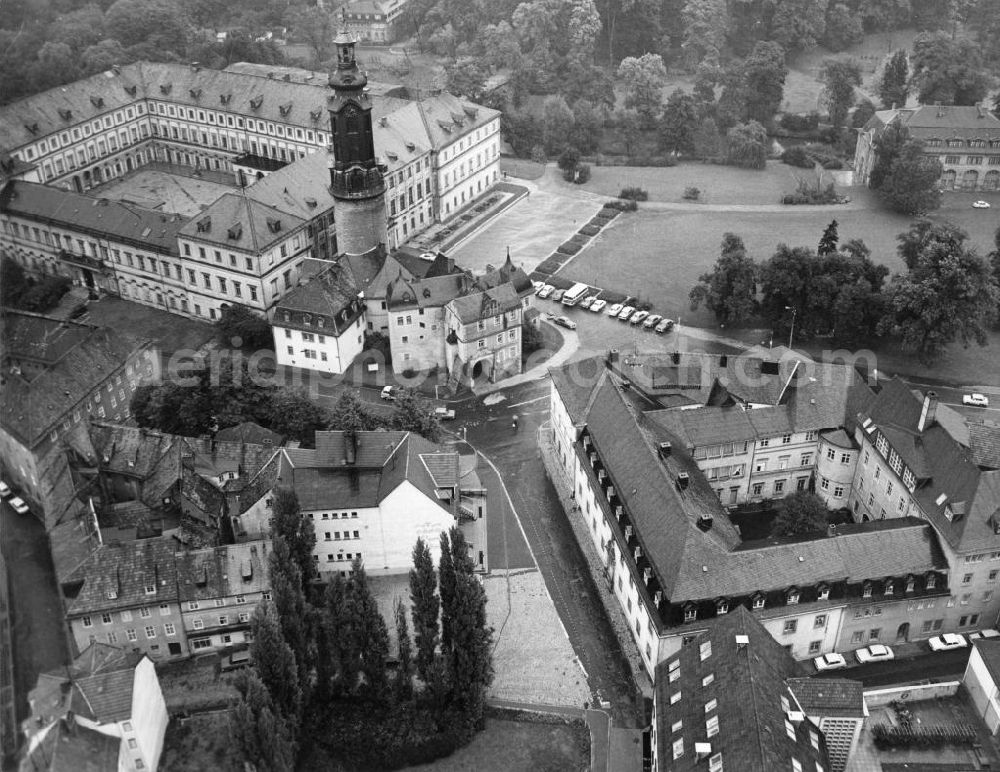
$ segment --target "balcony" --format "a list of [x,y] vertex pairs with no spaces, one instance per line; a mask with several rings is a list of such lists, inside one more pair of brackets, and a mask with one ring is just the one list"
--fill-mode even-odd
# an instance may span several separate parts
[[64,249],[59,249],[58,258],[65,263],[93,271],[104,271],[104,264],[100,259],[68,251]]

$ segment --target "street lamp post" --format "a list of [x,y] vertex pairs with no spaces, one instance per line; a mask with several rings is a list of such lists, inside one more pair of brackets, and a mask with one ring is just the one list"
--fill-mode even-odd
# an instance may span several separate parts
[[794,307],[790,306],[786,306],[784,310],[789,310],[792,312],[792,316],[788,347],[792,350],[793,344],[794,328],[796,315],[797,311]]

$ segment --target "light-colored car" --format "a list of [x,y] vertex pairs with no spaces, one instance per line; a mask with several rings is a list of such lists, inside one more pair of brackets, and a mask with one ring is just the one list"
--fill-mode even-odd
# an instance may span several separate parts
[[4,482],[0,480],[0,498],[6,498],[11,495],[12,491],[10,487]]
[[455,411],[452,409],[444,407],[438,407],[434,410],[434,414],[440,421],[455,420]]
[[395,400],[399,391],[397,387],[390,385],[385,385],[380,394],[382,400],[391,401]]
[[989,400],[986,395],[979,393],[965,394],[962,399],[964,405],[980,407],[989,407]]
[[671,330],[675,324],[674,321],[668,318],[663,318],[655,327],[655,332],[659,334],[663,334]]
[[537,295],[540,290],[545,286],[543,282],[535,280],[532,282],[534,294]]
[[618,319],[622,321],[627,321],[632,315],[636,310],[634,307],[626,305],[622,308],[617,316]]
[[645,310],[640,310],[635,313],[632,316],[629,320],[630,324],[634,325],[638,325],[642,323],[646,318],[649,314],[649,312]]
[[658,314],[652,314],[647,317],[643,323],[643,327],[646,329],[651,330],[660,322],[663,317]]
[[579,304],[580,307],[586,309],[590,307],[596,298],[597,297],[593,295],[589,295],[582,299]]
[[1000,638],[1000,631],[993,629],[986,629],[980,631],[972,632],[967,636],[969,641],[984,639],[991,639]]
[[990,208],[990,203],[986,201],[982,200],[977,200],[972,204],[973,208],[982,209],[986,209]]
[[597,299],[590,305],[589,310],[594,313],[600,313],[604,309],[608,302],[602,299],[601,299]]
[[606,314],[611,317],[617,317],[623,308],[623,304],[619,303],[615,303],[608,307]]
[[890,647],[880,644],[873,644],[869,646],[855,651],[854,654],[858,662],[863,664],[867,663],[887,661],[894,659],[894,652]]
[[27,504],[19,497],[14,497],[9,500],[10,505],[14,510],[14,511],[21,515],[28,514],[30,510]]
[[572,320],[565,316],[558,316],[553,320],[555,324],[571,330],[576,330],[577,326],[576,322]]
[[537,297],[544,299],[550,297],[555,291],[555,287],[546,283],[537,293]]
[[953,633],[946,633],[941,635],[930,638],[928,644],[933,651],[947,651],[967,647],[968,643],[962,635]]
[[551,294],[551,299],[556,302],[560,302],[565,294],[565,289],[557,289]]
[[847,662],[843,655],[833,652],[815,658],[813,661],[817,671],[825,671],[846,668]]

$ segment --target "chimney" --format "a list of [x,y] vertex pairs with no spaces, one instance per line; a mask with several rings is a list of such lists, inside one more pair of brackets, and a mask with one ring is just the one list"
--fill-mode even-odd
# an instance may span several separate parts
[[737,646],[737,650],[742,650],[747,648],[749,644],[749,637],[746,635],[735,635],[735,641]]
[[344,463],[349,466],[354,464],[356,460],[357,438],[355,430],[346,430],[343,435],[344,449]]
[[614,365],[618,363],[619,359],[619,349],[610,349],[608,358],[609,364]]
[[686,490],[689,484],[689,477],[688,473],[684,472],[680,472],[677,477],[677,485],[680,490]]
[[918,432],[922,432],[929,428],[935,421],[938,397],[935,391],[928,391],[925,396],[918,425]]
[[659,445],[659,456],[663,459],[665,459],[671,455],[672,450],[672,446],[670,442],[660,442]]
[[697,524],[698,528],[706,532],[711,529],[714,520],[711,514],[704,513],[699,516]]

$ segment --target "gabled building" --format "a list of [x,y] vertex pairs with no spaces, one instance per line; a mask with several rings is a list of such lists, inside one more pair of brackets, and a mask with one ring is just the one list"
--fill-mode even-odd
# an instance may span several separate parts
[[944,170],[938,184],[945,190],[1000,190],[1000,120],[985,105],[965,106],[935,104],[906,109],[878,110],[859,133],[855,156],[855,183],[868,185],[872,169],[876,160],[878,139],[888,126],[898,124],[906,127],[911,137],[922,142],[924,155],[940,160]]
[[694,637],[706,622],[740,607],[750,608],[768,631],[798,659],[855,647],[871,641],[907,640],[912,626],[932,626],[948,602],[948,563],[929,524],[914,518],[871,524],[841,525],[819,538],[789,538],[745,542],[720,501],[720,495],[683,442],[667,430],[644,394],[602,365],[589,363],[552,370],[552,435],[561,467],[573,483],[578,513],[604,563],[604,577],[624,614],[650,678],[656,666]]
[[41,516],[51,505],[50,496],[65,462],[65,437],[92,418],[128,419],[131,397],[136,387],[153,373],[154,359],[148,344],[107,328],[19,311],[3,310],[3,378],[0,387],[0,451],[7,482],[15,485],[37,506],[36,513]]
[[799,772],[827,772],[833,768],[822,731],[801,706],[792,685],[801,674],[799,666],[745,608],[736,608],[732,613],[715,621],[683,648],[656,668],[651,734],[652,766],[653,771],[708,770],[712,772],[787,769]]
[[[315,450],[282,448],[279,483],[292,488],[298,497],[302,515],[312,521],[317,539],[313,557],[320,578],[339,572],[345,576],[353,559],[361,557],[370,575],[405,573],[412,566],[412,549],[418,537],[423,537],[437,560],[438,535],[465,520],[480,520],[485,514],[486,500],[483,488],[464,489],[459,471],[459,454],[448,451],[413,433],[376,431],[342,432],[317,432]],[[240,531],[259,538],[270,534],[269,513],[241,517]],[[485,543],[470,542],[470,555],[478,566],[485,566]]]
[[169,717],[153,663],[146,655],[103,643],[92,643],[67,667],[41,674],[29,697],[31,716],[22,724],[27,743],[20,764],[22,772],[85,770],[157,770]]

